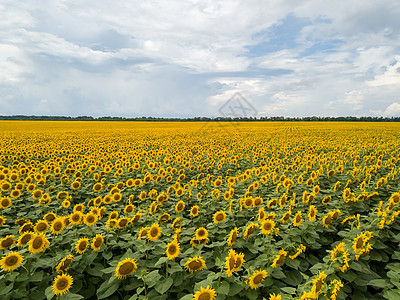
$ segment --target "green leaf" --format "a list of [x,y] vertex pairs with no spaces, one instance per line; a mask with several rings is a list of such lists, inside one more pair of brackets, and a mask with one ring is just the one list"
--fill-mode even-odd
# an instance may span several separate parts
[[388,286],[389,285],[391,284],[387,283],[385,279],[374,279],[370,281],[366,284],[369,285],[380,288],[384,288]]
[[295,286],[299,285],[302,281],[303,278],[301,274],[298,270],[293,270],[291,271],[285,272],[286,278],[283,279],[283,281],[289,285],[294,286]]
[[112,285],[108,287],[104,293],[97,293],[98,299],[104,299],[112,295],[119,287],[119,281],[114,281]]
[[217,294],[227,295],[229,294],[230,286],[228,282],[224,281],[222,282],[221,282],[219,287],[216,290]]
[[144,279],[148,287],[152,287],[158,282],[161,277],[161,276],[158,272],[158,270],[154,270],[145,276]]
[[30,281],[33,282],[41,282],[43,278],[43,273],[44,275],[43,269],[42,271],[36,272],[31,276]]
[[190,294],[186,295],[179,299],[182,300],[189,300],[193,299],[193,294]]
[[286,265],[294,269],[298,269],[300,265],[300,260],[298,259],[293,259],[295,260],[289,259],[288,258],[285,262]]
[[290,295],[296,294],[296,288],[290,287],[282,287],[281,290],[288,294],[292,294]]
[[113,254],[112,252],[103,252],[102,255],[106,260],[108,260],[112,258]]
[[286,276],[281,270],[277,269],[275,269],[272,273],[272,275],[271,276],[275,278],[280,279],[286,278]]
[[7,294],[13,289],[14,283],[11,283],[8,285],[0,291],[0,295],[5,295]]
[[68,293],[61,297],[62,300],[77,300],[84,299],[84,297],[78,294],[70,293]]
[[229,296],[231,297],[236,295],[243,290],[243,286],[241,284],[235,283],[230,283],[229,292]]
[[171,287],[173,283],[173,279],[170,277],[168,277],[165,281],[159,282],[154,286],[155,289],[158,293],[163,294]]
[[47,296],[47,300],[51,300],[55,295],[53,292],[51,285],[50,287],[46,288],[45,293],[46,298]]
[[154,266],[157,267],[157,266],[161,265],[167,261],[168,261],[168,258],[166,257],[160,257],[158,261],[156,262]]
[[178,263],[174,262],[170,262],[170,266],[168,267],[168,271],[170,274],[174,274],[173,273],[182,271],[182,268]]

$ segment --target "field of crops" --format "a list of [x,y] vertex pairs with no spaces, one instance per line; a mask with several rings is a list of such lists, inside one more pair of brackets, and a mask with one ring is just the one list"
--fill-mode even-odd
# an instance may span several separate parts
[[0,299],[194,299],[400,299],[400,193],[400,123],[277,123],[273,122],[227,123],[53,122],[2,122],[0,126]]

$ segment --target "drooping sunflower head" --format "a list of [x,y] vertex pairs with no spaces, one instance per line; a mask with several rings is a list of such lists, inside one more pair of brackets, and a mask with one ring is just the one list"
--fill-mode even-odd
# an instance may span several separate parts
[[73,277],[67,274],[61,274],[63,275],[59,275],[54,279],[52,287],[54,294],[58,295],[62,295],[67,293],[71,287],[73,283]]
[[7,219],[5,217],[1,216],[0,217],[0,227],[4,225],[5,224]]
[[138,235],[138,239],[144,240],[147,239],[148,232],[150,228],[151,227],[142,227]]
[[20,252],[11,252],[4,256],[3,256],[1,260],[0,261],[0,268],[4,270],[9,272],[12,271],[17,268],[21,265],[23,261],[23,257],[18,253]]
[[56,267],[57,274],[58,273],[62,273],[66,272],[69,268],[71,263],[72,263],[74,256],[70,254],[63,258],[60,262]]
[[227,242],[228,246],[231,247],[236,240],[238,236],[239,231],[237,227],[234,227],[236,228],[232,229],[229,235]]
[[203,269],[206,265],[204,260],[203,260],[201,256],[196,256],[194,257],[189,259],[185,264],[185,266],[186,270],[192,273]]
[[253,222],[247,226],[243,235],[245,238],[249,238],[252,233],[254,233],[256,229],[259,225],[257,223],[253,223]]
[[168,222],[170,219],[170,214],[166,213],[165,213],[161,215],[160,215],[158,219],[158,222],[162,224]]
[[153,223],[149,229],[147,236],[150,241],[154,241],[158,239],[161,235],[161,231],[162,231],[161,227],[156,223]]
[[297,211],[293,220],[293,226],[297,227],[301,224],[302,218],[301,211]]
[[137,267],[136,260],[134,259],[127,258],[119,262],[115,270],[115,276],[119,278],[117,279],[123,279],[132,274],[136,271]]

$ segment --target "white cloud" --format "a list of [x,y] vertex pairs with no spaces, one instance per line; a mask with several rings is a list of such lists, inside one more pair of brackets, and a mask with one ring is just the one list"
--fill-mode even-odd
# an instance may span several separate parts
[[382,115],[385,116],[400,116],[400,103],[396,102],[390,104],[383,113]]

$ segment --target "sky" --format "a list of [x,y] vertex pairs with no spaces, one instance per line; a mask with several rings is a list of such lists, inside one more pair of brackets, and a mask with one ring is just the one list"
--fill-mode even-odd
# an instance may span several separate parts
[[[118,116],[125,117],[153,116],[164,117],[228,116],[232,112],[238,116],[387,116],[400,116],[400,0],[330,0],[215,0],[121,1],[87,0],[83,1],[55,0],[34,0],[18,1],[0,0],[0,115]],[[235,107],[246,107],[237,111]]]

